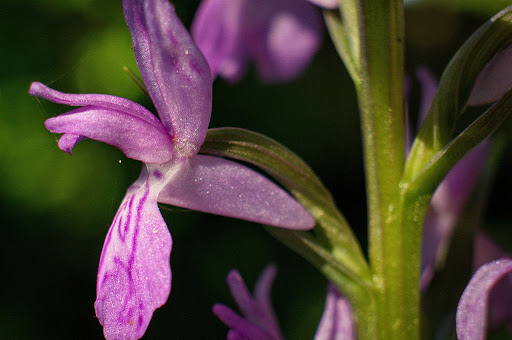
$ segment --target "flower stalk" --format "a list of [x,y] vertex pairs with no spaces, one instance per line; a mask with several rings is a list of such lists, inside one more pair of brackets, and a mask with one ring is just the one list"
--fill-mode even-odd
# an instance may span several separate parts
[[[419,335],[419,294],[418,287],[421,241],[421,224],[417,230],[411,228],[405,229],[402,221],[400,183],[404,167],[404,105],[403,90],[404,68],[404,13],[402,1],[390,0],[377,2],[366,0],[340,1],[341,20],[338,21],[332,12],[326,13],[326,19],[333,40],[355,84],[360,109],[368,206],[369,256],[376,293],[377,312],[376,319],[376,331],[368,338],[397,339],[416,339]],[[343,14],[354,13],[350,21],[345,18]]]
[[404,68],[404,17],[402,1],[390,0],[378,2],[365,0],[359,0],[355,6],[359,20],[360,77],[355,83],[360,108],[368,203],[369,256],[375,285],[377,290],[377,337],[383,339],[417,339],[419,335],[419,292],[418,287],[421,240],[421,227],[417,230],[405,228],[401,217],[400,182],[404,167],[404,105],[403,90]]

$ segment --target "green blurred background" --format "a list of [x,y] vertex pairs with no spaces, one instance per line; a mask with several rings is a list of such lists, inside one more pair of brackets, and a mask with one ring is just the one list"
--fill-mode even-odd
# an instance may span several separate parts
[[[122,96],[149,105],[148,101],[122,69],[126,65],[136,70],[129,32],[123,21],[120,1],[82,0],[5,0],[0,3],[0,154],[0,199],[3,218],[0,245],[2,282],[0,288],[0,339],[101,339],[102,331],[94,313],[96,270],[105,235],[126,189],[138,176],[140,163],[127,158],[113,147],[87,139],[77,146],[72,157],[56,148],[57,136],[46,131],[43,125],[45,119],[66,111],[65,107],[32,98],[26,94],[31,81],[40,81],[62,91],[76,93],[104,93]],[[225,277],[231,268],[238,268],[251,289],[259,273],[268,262],[277,263],[279,271],[274,290],[274,302],[285,336],[289,339],[312,339],[324,305],[325,279],[305,261],[280,244],[256,224],[172,208],[161,210],[175,240],[172,254],[173,286],[169,302],[155,313],[145,338],[204,339],[223,339],[227,330],[210,312],[214,302],[233,303],[225,283]],[[365,197],[357,107],[351,83],[329,40],[325,37],[324,45],[311,66],[299,79],[283,85],[261,85],[252,71],[238,86],[216,80],[211,127],[232,126],[254,130],[280,141],[305,159],[333,192],[340,207],[365,247]],[[510,1],[439,1],[426,6],[418,1],[407,9],[407,72],[412,75],[418,65],[428,66],[438,76],[457,48],[472,31]],[[507,185],[497,187],[489,219],[493,225],[503,226],[510,222],[505,211],[497,207],[508,195]],[[180,16],[189,27],[199,0],[174,1]],[[419,86],[413,81],[411,112],[416,112]],[[501,184],[507,181],[510,162],[505,160],[505,167],[497,174]]]

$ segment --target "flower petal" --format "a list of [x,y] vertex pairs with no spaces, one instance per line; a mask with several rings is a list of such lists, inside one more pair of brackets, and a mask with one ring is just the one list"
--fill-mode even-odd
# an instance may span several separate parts
[[123,9],[125,18],[132,35],[135,56],[147,89],[165,127],[175,135],[175,142],[183,154],[190,156],[197,153],[205,138],[211,112],[212,100],[212,78],[209,66],[189,34],[176,15],[173,6],[166,0],[123,0]]
[[280,335],[279,327],[278,323],[277,318],[274,311],[271,300],[271,291],[273,283],[277,273],[277,267],[274,265],[268,265],[261,274],[256,283],[254,291],[254,296],[255,300],[259,305],[267,316],[267,323],[272,324],[273,329],[277,330],[276,334]]
[[347,299],[342,295],[334,284],[330,283],[328,285],[326,302],[324,311],[315,335],[315,340],[346,340],[355,339],[355,334],[352,311],[351,307]]
[[64,151],[71,155],[73,147],[81,141],[87,138],[88,137],[78,135],[65,133],[65,134],[60,137],[58,144],[59,148]]
[[104,244],[98,272],[97,289],[97,299],[95,303],[96,314],[104,329],[104,334],[107,339],[137,339],[142,337],[148,326],[154,310],[163,305],[166,301],[170,292],[171,284],[171,274],[169,260],[172,243],[170,234],[158,208],[156,197],[159,187],[154,185],[156,178],[144,168],[138,180],[129,188],[112,224]]
[[463,293],[458,305],[456,317],[457,333],[458,339],[463,340],[474,340],[485,339],[485,335],[487,320],[487,315],[489,296],[493,288],[503,277],[512,271],[512,259],[503,258],[499,260],[483,265],[473,276]]
[[189,159],[185,170],[178,175],[175,180],[162,190],[158,198],[159,202],[195,210],[281,227],[292,229],[311,229],[315,223],[313,218],[297,201],[281,188],[259,173],[241,164],[218,157],[203,155],[197,155]]
[[239,81],[245,70],[247,62],[252,58],[256,62],[259,75],[261,79],[270,82],[286,81],[296,76],[305,69],[318,49],[322,38],[322,22],[319,11],[312,5],[303,0],[273,0],[247,1],[205,0],[201,4],[193,23],[193,34],[201,50],[205,54],[214,75],[220,74],[225,78],[233,82]]
[[243,46],[244,16],[246,12],[247,2],[243,1],[221,0],[203,0],[196,12],[192,26],[192,33],[195,41],[208,62],[213,76],[222,75],[222,77],[232,82],[238,82],[245,71],[248,57],[247,49]]
[[438,88],[438,82],[433,75],[427,68],[423,67],[419,67],[416,71],[416,76],[419,81],[421,85],[421,101],[418,116],[418,128],[425,118],[429,110]]
[[329,9],[334,9],[338,7],[339,5],[339,0],[307,0],[310,2],[318,6],[323,7]]
[[478,75],[468,100],[467,104],[473,106],[491,103],[497,100],[505,94],[512,85],[512,45],[498,54],[487,64],[479,75]]
[[269,0],[256,3],[252,2],[251,14],[252,22],[251,34],[245,42],[250,49],[258,67],[259,74],[262,79],[269,82],[286,81],[298,75],[308,66],[319,47],[322,39],[322,23],[320,15],[316,8],[303,0]]
[[228,339],[242,339],[257,340],[261,339],[270,340],[281,340],[278,338],[274,338],[263,329],[255,325],[244,318],[235,313],[233,310],[226,306],[221,304],[215,304],[213,307],[213,314],[217,316],[221,321],[231,328],[228,334]]
[[42,98],[55,103],[71,106],[93,106],[120,111],[128,115],[132,115],[148,122],[156,126],[160,126],[161,124],[157,117],[143,106],[125,98],[110,95],[96,94],[71,94],[65,93],[52,89],[41,83],[37,82],[33,82],[29,90],[29,94],[36,97]]
[[59,144],[60,148],[69,153],[80,137],[76,136],[86,137],[115,146],[124,152],[127,157],[150,163],[164,163],[172,159],[173,143],[171,137],[161,123],[153,124],[137,115],[131,115],[121,111],[94,106],[86,106],[46,120],[45,125],[48,130],[55,133],[65,133]]
[[233,297],[243,316],[242,318],[229,308],[220,304],[214,305],[213,312],[227,325],[231,328],[229,336],[233,338],[241,337],[245,339],[271,339],[276,340],[283,339],[276,317],[271,304],[271,289],[277,270],[274,265],[268,265],[260,276],[256,285],[255,292],[255,298],[252,297],[237,269],[229,272],[227,279],[227,283]]
[[[488,317],[489,329],[495,329],[503,325],[508,323],[509,329],[511,329],[510,324],[512,321],[512,307],[510,303],[510,299],[512,290],[512,278],[510,275],[505,279],[500,280],[493,289],[489,297],[489,305],[491,306]],[[487,235],[482,231],[477,231],[474,238],[473,263],[473,267],[475,271],[484,264],[504,257],[508,257],[507,253]]]

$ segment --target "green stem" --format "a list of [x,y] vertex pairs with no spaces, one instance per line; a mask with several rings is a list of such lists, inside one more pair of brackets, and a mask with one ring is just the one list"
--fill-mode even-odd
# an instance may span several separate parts
[[404,114],[403,81],[404,73],[403,0],[358,0],[360,55],[360,81],[355,83],[360,106],[368,200],[369,234],[369,256],[376,286],[379,291],[377,317],[378,336],[382,339],[417,339],[419,335],[419,297],[418,286],[421,244],[421,232],[417,233],[417,228],[407,228],[402,218],[404,212],[399,185],[404,167]]

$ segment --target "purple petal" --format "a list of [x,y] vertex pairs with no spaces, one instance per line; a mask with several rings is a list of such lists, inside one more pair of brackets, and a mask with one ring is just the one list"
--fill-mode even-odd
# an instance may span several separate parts
[[166,0],[123,0],[123,7],[125,18],[132,35],[135,56],[143,79],[150,95],[163,123],[169,131],[173,132],[178,149],[184,154],[190,156],[197,153],[205,138],[210,118],[212,101],[212,79],[210,70],[207,63],[191,37],[176,15],[173,6]]
[[353,321],[353,317],[351,307],[347,299],[342,295],[334,284],[330,283],[329,282],[327,290],[328,290],[324,312],[315,335],[315,340],[346,340],[355,339],[355,335]]
[[111,95],[95,94],[71,94],[65,93],[52,89],[41,83],[37,82],[33,82],[29,90],[29,94],[36,97],[42,98],[55,103],[71,106],[94,106],[123,112],[128,115],[132,115],[146,121],[151,124],[157,126],[161,125],[160,121],[151,112],[141,105],[127,99]]
[[[426,67],[419,67],[416,71],[416,76],[421,86],[421,99],[417,121],[417,127],[419,127],[425,118],[430,108],[433,99],[437,90],[438,84],[432,73]],[[416,131],[411,125],[409,115],[408,101],[409,99],[411,88],[410,79],[406,76],[404,83],[404,96],[406,100],[405,111],[405,152],[407,157],[410,151],[412,144],[412,134],[411,130]]]
[[87,138],[88,137],[77,135],[71,134],[65,133],[67,134],[62,135],[58,143],[59,148],[64,151],[71,155],[72,155],[72,151],[73,147],[81,141]]
[[194,20],[193,29],[194,36],[199,46],[209,62],[214,75],[220,74],[231,81],[238,81],[245,70],[247,62],[251,59],[255,60],[260,77],[265,81],[274,82],[289,80],[303,71],[310,62],[318,49],[322,38],[322,22],[319,11],[304,0],[281,0],[239,1],[234,5],[233,1],[219,0],[204,0],[201,5]]
[[227,340],[247,340],[247,337],[244,338],[244,336],[236,331],[231,329],[230,331],[229,329],[227,336]]
[[494,286],[506,275],[512,271],[512,260],[506,258],[483,265],[474,275],[463,293],[458,305],[456,317],[457,331],[457,335],[460,340],[474,340],[485,339],[486,326],[489,295]]
[[255,286],[254,293],[255,300],[263,311],[267,317],[267,323],[272,325],[272,329],[277,330],[277,333],[280,337],[279,325],[272,305],[271,298],[271,294],[272,286],[276,276],[277,272],[277,267],[274,265],[268,265],[259,277],[257,282]]
[[[500,280],[493,289],[489,297],[489,305],[492,306],[489,312],[488,320],[490,329],[494,329],[504,324],[512,322],[512,307],[510,303],[510,299],[512,290],[512,283],[510,275],[505,279]],[[473,267],[475,271],[484,264],[504,257],[508,257],[508,254],[497,244],[482,231],[478,231],[475,236],[474,242],[473,261]]]
[[278,269],[273,265],[268,265],[265,269],[256,283],[255,292],[255,299],[253,299],[238,271],[234,270],[230,272],[227,278],[227,282],[233,297],[242,313],[247,320],[263,329],[267,332],[271,334],[273,339],[282,339],[278,322],[271,303],[271,289]]
[[236,339],[241,337],[245,339],[273,339],[278,340],[283,338],[280,331],[279,325],[271,304],[271,289],[277,270],[274,265],[269,265],[265,269],[258,280],[255,290],[255,298],[252,297],[243,280],[238,271],[233,270],[228,274],[227,281],[229,287],[232,295],[243,316],[242,318],[229,308],[223,305],[218,304],[213,306],[213,312],[227,325],[231,328],[229,337]]
[[238,82],[245,71],[247,60],[249,57],[247,50],[243,44],[244,18],[246,10],[246,2],[242,1],[220,0],[203,0],[200,4],[195,16],[192,26],[192,33],[197,45],[207,60],[214,78],[219,75],[232,82]]
[[491,103],[497,100],[505,94],[512,85],[512,45],[495,56],[484,68],[477,78],[474,85],[468,100],[467,104],[473,106]]
[[218,157],[202,155],[198,155],[186,160],[186,169],[177,175],[176,179],[162,190],[158,198],[158,202],[196,210],[281,227],[292,229],[310,229],[315,225],[315,220],[297,201],[281,188],[259,173],[238,163]]
[[323,7],[329,9],[334,9],[338,7],[339,5],[339,1],[341,0],[307,0],[310,2],[318,6]]
[[115,217],[104,244],[98,272],[97,289],[97,299],[95,303],[96,314],[104,329],[104,334],[107,339],[137,339],[142,337],[148,326],[154,311],[166,302],[171,288],[171,276],[169,260],[172,243],[170,234],[158,208],[156,196],[159,189],[158,176],[151,174],[144,168],[139,178],[129,189]]
[[280,340],[279,338],[275,338],[263,329],[253,324],[237,314],[227,306],[220,304],[215,304],[213,307],[213,314],[217,316],[222,322],[232,329],[228,334],[228,339],[240,339],[257,340],[261,339],[270,340]]
[[421,67],[416,70],[416,76],[419,81],[421,85],[421,102],[418,115],[418,126],[420,126],[427,114],[430,108],[432,102],[436,93],[438,87],[438,83],[433,74],[426,68]]
[[[269,81],[279,81],[291,79],[300,73],[308,66],[319,47],[322,37],[322,27],[320,15],[313,6],[302,0],[282,0],[278,2],[274,0],[269,0],[273,3],[283,3],[282,7],[278,8],[268,20],[265,35],[259,40],[251,41],[250,45],[262,79]],[[258,14],[259,20],[268,13],[258,3],[256,8],[262,11]]]
[[150,163],[163,163],[168,161],[172,158],[173,144],[171,137],[161,123],[157,120],[157,125],[136,115],[132,115],[122,111],[94,106],[86,106],[46,120],[45,125],[50,132],[59,133],[65,133],[64,138],[59,144],[60,148],[69,153],[78,140],[77,136],[87,137],[96,140],[115,146],[124,152],[127,157]]

